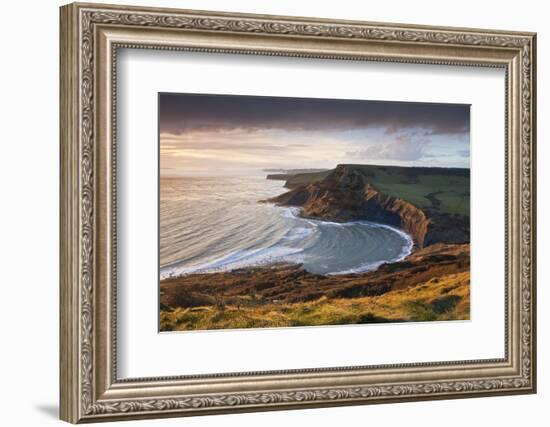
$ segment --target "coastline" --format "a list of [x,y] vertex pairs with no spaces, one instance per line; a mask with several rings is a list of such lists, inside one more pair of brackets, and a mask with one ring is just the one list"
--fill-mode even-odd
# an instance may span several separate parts
[[[191,268],[179,268],[177,262],[162,267],[160,271],[160,281],[196,274],[214,274],[228,272],[237,269],[252,268],[284,263],[293,264],[301,264],[301,260],[296,262],[295,258],[300,258],[301,250],[288,250],[278,245],[252,251],[246,255],[246,250],[236,250],[222,258],[211,260],[204,264]],[[381,265],[397,262],[402,260],[412,253],[414,246],[414,242],[411,236],[404,231],[394,226],[365,220],[341,221],[336,221],[304,215],[301,208],[272,205],[276,209],[281,209],[284,217],[303,220],[316,227],[325,225],[352,226],[364,226],[370,228],[381,228],[389,230],[401,238],[404,242],[400,251],[396,256],[385,260],[365,262],[350,268],[338,269],[325,273],[318,273],[323,275],[336,276],[346,274],[368,272],[376,269]]]
[[305,215],[302,208],[288,207],[292,213],[294,208],[298,211],[297,217],[308,220],[317,221],[325,223],[350,224],[364,224],[373,227],[378,227],[388,229],[404,238],[407,243],[404,245],[403,249],[398,256],[390,260],[371,263],[366,263],[359,267],[346,270],[329,273],[325,274],[328,276],[334,276],[357,273],[362,273],[374,271],[382,265],[395,263],[403,260],[414,252],[415,244],[412,236],[411,236],[405,231],[391,225],[365,220],[340,221],[336,220],[331,220]]
[[[469,217],[452,211],[461,208],[444,205],[437,197],[443,191],[433,192],[433,184],[422,191],[430,205],[421,209],[405,199],[379,191],[372,183],[373,179],[387,186],[390,179],[396,179],[383,167],[359,167],[352,165],[340,165],[319,181],[314,174],[300,174],[300,185],[284,185],[291,190],[260,202],[287,209],[288,215],[316,223],[346,226],[361,224],[389,229],[407,241],[399,254],[389,260],[364,264],[344,270],[319,274],[310,271],[300,262],[279,260],[212,272],[198,271],[162,279],[160,283],[160,330],[165,331],[249,328],[449,320],[468,320],[470,313],[470,262]],[[421,179],[416,174],[406,179]],[[312,175],[314,181],[308,182],[308,175]],[[460,200],[461,194],[450,200]],[[396,183],[393,192],[400,190]]]
[[436,244],[426,248],[418,249],[401,261],[382,265],[374,271],[339,275],[319,275],[308,273],[300,264],[277,264],[239,269],[228,272],[196,274],[163,280],[160,285],[161,331],[220,329],[372,323],[469,319],[470,245]]

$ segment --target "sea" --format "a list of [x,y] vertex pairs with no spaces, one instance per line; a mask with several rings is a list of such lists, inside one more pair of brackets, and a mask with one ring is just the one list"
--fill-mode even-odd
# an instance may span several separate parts
[[396,228],[367,221],[335,222],[302,218],[299,208],[276,206],[270,203],[258,203],[287,191],[283,181],[267,180],[265,176],[226,177],[196,177],[160,178],[160,279],[190,274],[218,272],[277,263],[300,263],[308,272],[325,275],[349,274],[374,270],[383,264],[403,260],[412,250],[413,242],[409,235]]

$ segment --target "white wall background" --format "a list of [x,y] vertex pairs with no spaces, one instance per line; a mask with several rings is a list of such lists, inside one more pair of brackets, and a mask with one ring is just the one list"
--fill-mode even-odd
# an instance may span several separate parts
[[[62,424],[57,419],[58,385],[58,76],[58,7],[63,3],[56,0],[28,1],[4,3],[2,9],[1,37],[2,64],[0,68],[0,151],[0,318],[2,345],[0,356],[0,399],[2,406],[0,417],[3,425],[47,426]],[[550,196],[545,190],[549,180],[550,151],[544,142],[549,138],[550,126],[541,118],[550,116],[550,105],[547,76],[550,75],[550,34],[544,2],[534,0],[485,2],[466,0],[460,2],[410,1],[361,2],[350,0],[328,1],[284,0],[263,1],[228,0],[132,0],[133,4],[214,10],[425,24],[536,31],[538,35],[538,117],[539,259],[538,286],[539,318],[538,322],[539,380],[539,395],[484,398],[460,400],[244,414],[155,421],[127,422],[124,426],[171,425],[203,426],[358,425],[459,426],[490,425],[507,426],[519,425],[546,426],[550,401],[550,376],[547,368],[550,358],[550,341],[546,327],[550,322],[550,293],[546,287],[550,271],[545,259],[550,256],[550,242],[543,240],[550,230]]]

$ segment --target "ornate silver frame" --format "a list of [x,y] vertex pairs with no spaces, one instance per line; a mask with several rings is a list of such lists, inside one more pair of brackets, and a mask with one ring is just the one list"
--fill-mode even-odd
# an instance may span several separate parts
[[[61,137],[60,348],[61,419],[74,423],[83,422],[297,408],[528,393],[536,391],[535,286],[536,248],[535,127],[535,34],[531,33],[343,21],[90,4],[73,4],[61,7],[61,34],[60,133]],[[168,378],[116,379],[116,223],[115,150],[116,54],[120,47],[360,60],[501,67],[506,71],[506,201],[506,332],[504,359],[263,372]]]

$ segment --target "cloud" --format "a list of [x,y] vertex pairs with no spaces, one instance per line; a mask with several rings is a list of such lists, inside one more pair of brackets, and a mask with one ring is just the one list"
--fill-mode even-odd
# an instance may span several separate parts
[[227,150],[236,151],[240,150],[253,151],[269,151],[283,148],[283,146],[273,141],[280,136],[276,132],[266,131],[254,131],[239,129],[234,129],[230,130],[194,130],[177,134],[164,132],[160,134],[160,139],[161,153],[166,154],[180,152],[187,150],[197,150],[201,149],[216,150]]
[[347,153],[350,157],[364,161],[375,160],[413,161],[423,158],[429,155],[427,152],[430,142],[429,138],[422,136],[418,138],[418,133],[413,133],[409,134],[400,134],[390,140],[372,143],[363,149]]
[[378,144],[369,146],[363,150],[347,153],[351,157],[367,161],[372,160],[388,160],[411,161],[418,160],[424,157],[426,153],[426,145],[419,141],[407,141],[400,139],[387,144]]
[[295,148],[311,148],[311,146],[307,144],[288,144],[288,147]]
[[225,131],[194,130],[177,134],[165,132],[160,134],[160,157],[161,169],[164,174],[174,174],[219,173],[231,170],[260,170],[264,168],[275,167],[290,169],[305,166],[329,168],[344,159],[345,152],[353,146],[334,133],[263,130],[253,130],[234,129]]
[[239,129],[244,132],[259,130],[308,131],[336,131],[373,128],[385,129],[387,134],[396,134],[407,128],[422,128],[429,135],[464,134],[470,132],[469,105],[459,104],[445,104],[328,99],[218,95],[183,94],[161,94],[159,98],[161,132],[178,133],[193,131],[229,131]]
[[[165,175],[192,174],[222,174],[276,168],[288,169],[308,167],[317,168],[330,168],[339,163],[356,163],[422,165],[443,163],[450,166],[463,165],[469,141],[468,134],[435,135],[435,128],[412,126],[401,127],[394,124],[384,127],[339,129],[333,125],[323,128],[301,129],[297,128],[283,129],[264,127],[248,127],[243,124],[233,123],[232,127],[193,127],[172,131],[162,129],[159,136],[161,173]],[[226,117],[217,118],[223,122]]]
[[468,149],[464,150],[460,150],[459,149],[458,154],[460,157],[464,157],[469,158],[470,156],[470,150]]

